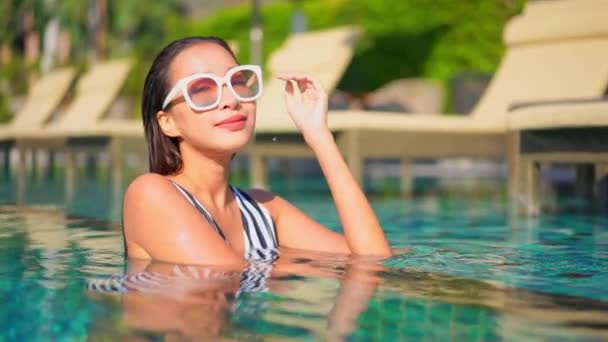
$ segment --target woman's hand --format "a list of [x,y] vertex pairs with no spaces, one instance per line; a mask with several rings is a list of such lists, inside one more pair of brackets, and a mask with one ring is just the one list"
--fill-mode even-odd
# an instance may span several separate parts
[[[328,98],[327,94],[319,82],[314,78],[308,75],[296,73],[282,73],[277,77],[286,82],[285,89],[285,100],[288,112],[297,127],[301,132],[309,145],[313,142],[317,141],[319,137],[328,135],[329,131],[327,123]],[[294,83],[299,89],[299,94],[295,91]]]

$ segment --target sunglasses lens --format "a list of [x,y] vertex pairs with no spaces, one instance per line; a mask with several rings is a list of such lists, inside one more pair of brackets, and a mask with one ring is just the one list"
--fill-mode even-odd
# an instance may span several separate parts
[[193,80],[188,84],[187,89],[189,97],[196,106],[203,107],[211,105],[215,103],[218,97],[218,88],[217,83],[212,79],[207,77]]
[[260,81],[257,75],[254,71],[250,70],[242,70],[232,75],[230,83],[235,92],[241,97],[246,100],[255,98],[259,94],[260,90]]

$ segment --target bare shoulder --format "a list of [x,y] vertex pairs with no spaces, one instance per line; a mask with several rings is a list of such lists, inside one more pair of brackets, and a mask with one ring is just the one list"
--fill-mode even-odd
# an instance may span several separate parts
[[129,197],[152,196],[159,195],[163,193],[169,192],[173,192],[172,187],[171,181],[167,178],[159,174],[150,173],[141,175],[134,179],[128,187],[125,196],[126,201]]
[[139,176],[131,182],[126,191],[124,198],[123,208],[124,228],[129,229],[146,226],[149,227],[154,226],[153,221],[155,217],[168,215],[171,212],[180,211],[183,206],[180,205],[183,200],[168,178],[158,174],[149,173],[144,175]]

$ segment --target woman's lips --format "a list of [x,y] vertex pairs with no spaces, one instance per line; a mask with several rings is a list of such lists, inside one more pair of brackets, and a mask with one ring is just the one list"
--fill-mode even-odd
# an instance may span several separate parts
[[217,123],[215,126],[224,128],[232,130],[238,130],[242,129],[245,125],[247,120],[247,117],[243,115],[239,114],[237,114],[229,117]]

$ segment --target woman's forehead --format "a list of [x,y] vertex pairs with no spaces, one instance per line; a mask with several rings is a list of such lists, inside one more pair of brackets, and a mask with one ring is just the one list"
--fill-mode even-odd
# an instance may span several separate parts
[[176,56],[171,64],[170,71],[170,77],[174,82],[184,77],[199,73],[210,73],[219,76],[224,76],[228,70],[238,65],[230,53],[226,49],[219,45],[214,43],[199,43],[185,49]]

